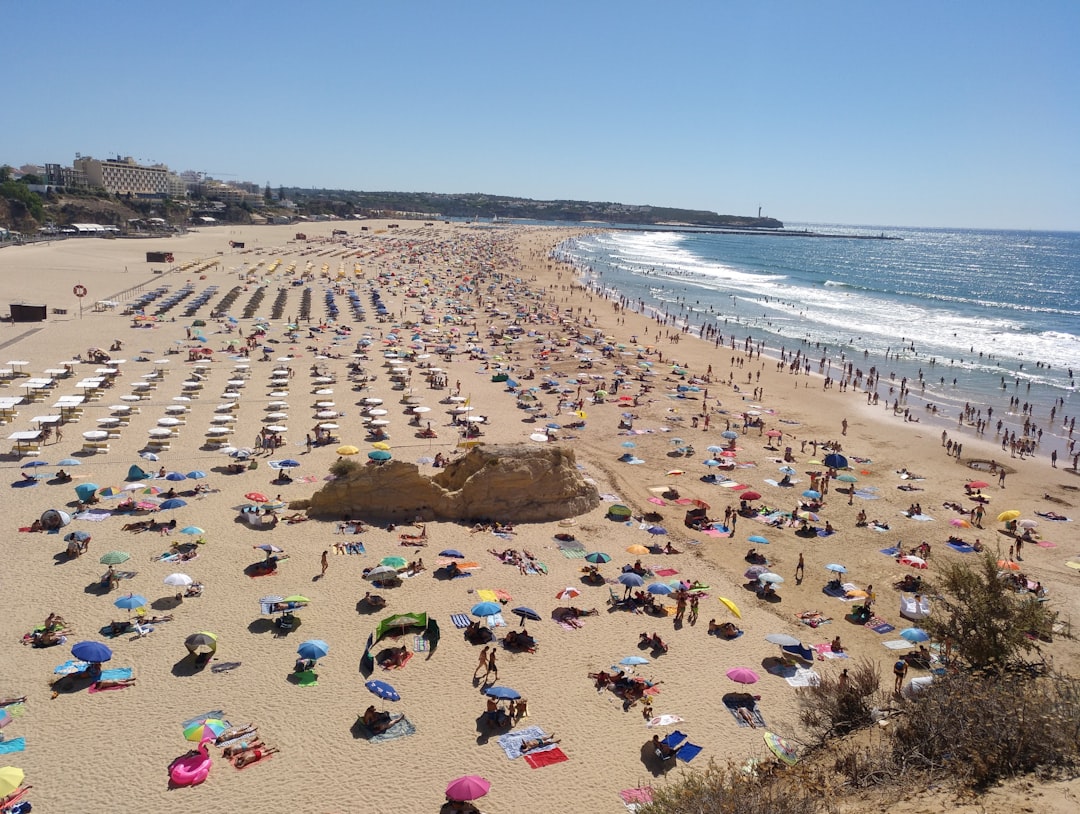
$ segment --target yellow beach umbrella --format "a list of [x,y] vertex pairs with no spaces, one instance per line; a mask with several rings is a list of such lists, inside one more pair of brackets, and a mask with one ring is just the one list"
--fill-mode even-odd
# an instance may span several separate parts
[[0,768],[0,798],[6,797],[18,788],[22,783],[25,776],[23,770],[12,766]]
[[1018,510],[1007,510],[998,515],[997,521],[1002,522],[1007,522],[1019,518],[1022,513]]
[[736,617],[741,619],[741,612],[734,602],[724,597],[718,597],[719,602],[729,609]]
[[343,445],[336,450],[337,454],[344,456],[354,455],[359,453],[361,451],[358,447],[351,445]]
[[639,544],[629,546],[626,550],[628,553],[642,555],[649,553],[649,549]]
[[377,450],[390,451],[391,447],[388,443],[379,441],[372,444],[372,447]]

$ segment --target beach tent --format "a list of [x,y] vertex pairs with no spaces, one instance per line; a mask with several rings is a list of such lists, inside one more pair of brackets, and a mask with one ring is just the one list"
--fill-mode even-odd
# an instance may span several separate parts
[[126,478],[126,481],[131,482],[146,479],[154,477],[146,472],[137,465],[133,464],[129,468]]
[[425,611],[424,613],[412,613],[398,614],[384,619],[378,624],[375,634],[375,641],[379,640],[388,633],[395,630],[402,631],[407,628],[412,627],[418,627],[424,629],[428,628],[428,617]]
[[609,507],[607,514],[611,519],[625,519],[631,516],[632,512],[630,508],[622,504],[615,504]]

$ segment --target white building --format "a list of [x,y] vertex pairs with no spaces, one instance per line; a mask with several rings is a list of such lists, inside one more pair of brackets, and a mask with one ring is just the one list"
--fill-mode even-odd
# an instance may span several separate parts
[[89,185],[102,188],[111,193],[123,195],[130,194],[138,196],[165,196],[170,194],[169,171],[165,165],[145,166],[140,165],[131,157],[101,160],[77,155],[73,163],[73,169],[85,173]]

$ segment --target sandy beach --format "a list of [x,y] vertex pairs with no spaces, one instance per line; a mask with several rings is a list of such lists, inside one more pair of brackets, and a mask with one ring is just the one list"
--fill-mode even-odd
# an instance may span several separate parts
[[[478,806],[484,812],[624,811],[620,791],[661,783],[648,741],[678,728],[702,750],[690,765],[769,758],[764,729],[798,741],[796,685],[851,664],[827,646],[839,636],[847,658],[877,661],[887,682],[903,620],[896,582],[909,575],[933,579],[936,562],[966,556],[945,544],[951,534],[1008,558],[1013,543],[994,518],[1010,508],[1038,521],[1017,565],[1030,581],[1041,583],[1062,620],[1077,618],[1078,523],[1041,517],[1049,512],[1080,520],[1080,480],[1042,460],[1017,460],[967,429],[946,430],[963,447],[960,459],[946,453],[941,425],[906,422],[855,390],[824,389],[821,376],[791,374],[726,337],[718,348],[580,290],[571,271],[548,260],[549,250],[575,229],[367,222],[304,224],[307,241],[292,240],[298,227],[217,227],[162,240],[73,240],[0,250],[1,301],[47,304],[48,322],[0,326],[1,399],[27,396],[27,380],[101,347],[113,361],[72,364],[73,373],[5,411],[4,435],[34,431],[60,397],[90,394],[79,415],[29,455],[4,455],[6,473],[2,698],[27,696],[3,734],[26,745],[2,760],[25,770],[35,809],[74,813],[107,798],[116,811],[235,811],[240,804],[265,810],[439,812],[447,782],[472,773],[492,782]],[[364,399],[382,399],[391,455],[433,475],[432,458],[463,455],[454,407],[474,407],[487,444],[566,444],[602,496],[599,509],[563,523],[515,525],[510,535],[449,523],[428,523],[425,547],[401,545],[412,526],[341,535],[335,518],[256,528],[240,514],[250,492],[289,504],[322,488],[340,444],[354,444],[365,461]],[[484,726],[485,698],[474,674],[482,646],[470,644],[451,620],[483,600],[493,590],[507,624],[496,635],[520,628],[513,607],[535,608],[541,620],[526,623],[537,652],[498,651],[498,683],[528,699],[528,716],[497,730]],[[122,489],[133,464],[151,472],[205,472],[205,478],[141,483],[179,492],[188,505],[135,517],[91,511],[55,533],[18,532],[51,508],[75,513],[79,484]],[[205,783],[170,790],[169,765],[195,745],[185,740],[183,723],[211,711],[236,726],[253,722],[272,754],[238,771],[213,744]],[[809,522],[834,534],[799,536],[798,526],[738,516],[730,536],[689,529],[683,517],[700,500],[717,520],[750,489],[761,496],[750,503],[791,513],[824,465],[827,443],[840,443],[847,462]],[[707,586],[694,622],[612,608],[621,567],[637,560],[653,574],[644,584],[679,579]],[[105,641],[114,652],[105,669],[131,668],[134,685],[107,692],[51,692],[54,671],[81,640]],[[412,655],[401,669],[360,671],[365,641],[385,615],[425,611],[442,632],[435,648],[411,631],[375,647],[405,646]],[[649,660],[632,671],[654,683],[653,715],[679,719],[650,728],[642,713],[587,677],[634,655]],[[385,591],[387,610],[374,612],[359,601],[371,587],[361,573],[387,557],[422,558],[427,568]],[[146,596],[149,615],[172,615],[146,635],[103,638],[101,628],[130,615],[113,603],[128,592]],[[550,760],[509,759],[498,739],[531,726],[561,741]],[[230,474],[232,459],[206,442],[253,448],[261,427],[284,426],[282,445]],[[371,741],[355,724],[369,704],[408,718],[398,737]],[[124,312],[138,296],[168,285],[147,313],[190,284],[191,292],[158,320],[139,323]],[[744,575],[752,547],[783,580],[773,600],[759,598]],[[307,597],[292,630],[281,630],[259,605],[265,595]],[[71,631],[65,644],[38,648],[19,642],[51,613],[61,614]],[[315,638],[330,645],[311,682],[290,680],[299,644]],[[799,672],[780,666],[771,633],[792,635],[817,654]],[[556,535],[610,556],[600,586],[582,582],[584,559]],[[764,727],[743,725],[722,698],[737,691],[756,694]],[[131,556],[115,568],[134,573],[111,592],[100,592],[101,556],[116,550]],[[203,630],[218,635],[217,652],[203,669],[192,664],[184,639]],[[873,587],[876,630],[845,618],[856,604],[846,593]],[[478,565],[467,579],[433,578],[447,548]],[[985,479],[983,529],[953,525],[975,507],[963,484]],[[179,571],[204,584],[202,595],[178,602],[164,578]],[[523,404],[496,375],[502,371],[527,389],[555,377],[560,385]],[[268,542],[288,554],[270,576],[247,575]],[[926,541],[931,550],[925,571],[880,552],[899,545],[905,553]],[[1061,669],[1077,668],[1076,647],[1063,639],[1042,647]],[[403,389],[395,389],[390,349],[414,350]],[[197,558],[179,562],[159,559],[173,544],[198,539]],[[131,533],[124,523],[176,518],[176,531]],[[393,684],[402,700],[382,702],[364,687],[369,677]],[[528,551],[542,567],[519,569],[489,551]],[[91,536],[86,553],[69,559],[63,537],[78,530]],[[305,436],[327,421],[340,441],[308,448]],[[419,438],[410,404],[422,404],[437,438]],[[743,635],[728,641],[706,630],[711,620],[736,623]],[[269,327],[249,357],[240,352],[258,317]],[[119,371],[98,391],[78,384],[102,367]],[[562,625],[552,615],[568,605],[599,612]],[[231,321],[210,316],[223,297],[238,285]],[[105,432],[108,451],[84,453],[84,432]],[[834,563],[845,567],[839,597],[823,593]],[[167,446],[154,462],[140,456],[163,428]],[[660,635],[668,652],[638,647],[641,632]],[[738,684],[726,675],[739,666],[757,673],[756,684]],[[172,252],[173,266],[145,263],[146,251]],[[297,460],[286,484],[269,464]],[[347,292],[354,287],[366,315],[355,320]],[[68,458],[71,483],[55,483],[59,460]],[[386,305],[386,318],[377,321],[371,285]],[[333,285],[339,316],[329,319],[326,293]],[[681,553],[628,553],[661,543]],[[614,504],[629,506],[631,519],[609,519]],[[349,365],[361,365],[371,380],[356,385]],[[1006,466],[1004,486],[987,466],[992,460]],[[429,367],[439,367],[446,386],[432,388]],[[94,510],[115,510],[120,500],[101,497]],[[812,627],[797,617],[811,612],[828,621]],[[197,346],[213,350],[204,362],[188,358]],[[581,593],[567,602],[555,597],[569,585]],[[208,292],[205,303],[185,317],[187,304]],[[363,554],[337,550],[361,542]],[[918,502],[921,518],[904,516]]]

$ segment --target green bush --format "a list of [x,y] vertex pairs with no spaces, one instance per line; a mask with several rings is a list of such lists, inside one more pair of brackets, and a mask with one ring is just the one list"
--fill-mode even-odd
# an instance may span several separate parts
[[329,469],[331,474],[338,478],[345,478],[362,468],[362,464],[350,458],[346,458],[342,457],[332,463]]

